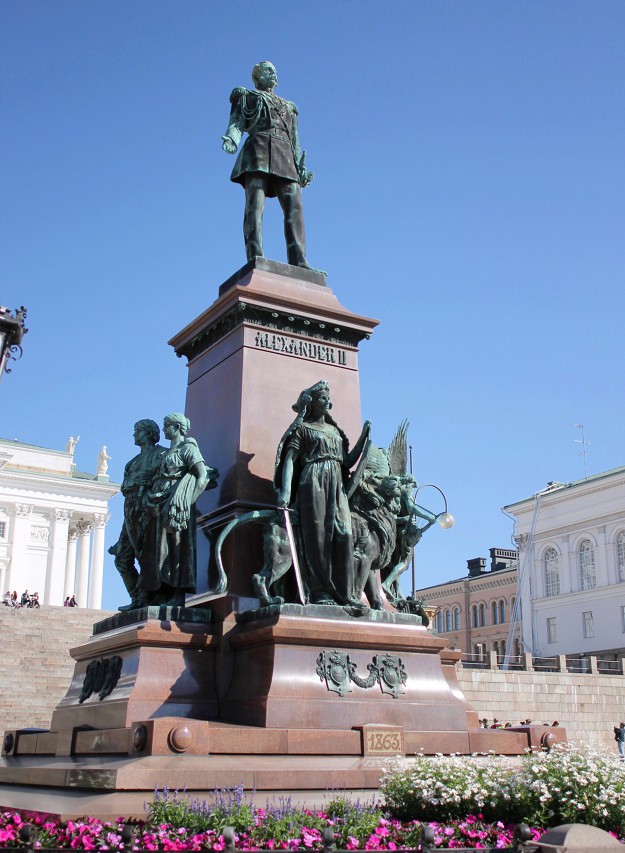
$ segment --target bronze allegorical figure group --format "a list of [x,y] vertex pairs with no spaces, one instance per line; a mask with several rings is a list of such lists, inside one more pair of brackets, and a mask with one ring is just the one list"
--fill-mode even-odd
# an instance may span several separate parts
[[202,492],[217,485],[218,470],[206,466],[195,440],[188,435],[190,423],[184,414],[174,413],[165,417],[163,428],[165,436],[170,442],[170,448],[159,446],[160,429],[154,420],[144,419],[137,422],[134,429],[134,440],[141,452],[126,464],[121,489],[124,499],[124,520],[118,542],[109,550],[114,554],[116,566],[131,598],[130,604],[118,608],[123,611],[154,605],[183,606],[185,594],[195,592],[197,575],[196,550],[195,502]]
[[[264,521],[263,565],[252,577],[252,584],[261,606],[281,605],[287,601],[304,604],[338,605],[354,616],[367,610],[395,609],[415,612],[425,617],[417,602],[402,597],[397,579],[408,566],[413,547],[438,517],[415,503],[412,492],[417,483],[406,470],[407,457],[406,422],[402,422],[389,449],[375,448],[370,439],[371,424],[367,421],[355,446],[350,452],[347,437],[331,416],[330,387],[323,380],[302,391],[293,407],[297,415],[282,437],[277,452],[274,480],[277,510],[257,510],[245,514],[230,522],[221,532],[216,545],[216,558],[221,567],[221,546],[233,528],[250,521]],[[419,519],[425,520],[425,525],[419,528]],[[297,585],[290,581],[294,573]]]

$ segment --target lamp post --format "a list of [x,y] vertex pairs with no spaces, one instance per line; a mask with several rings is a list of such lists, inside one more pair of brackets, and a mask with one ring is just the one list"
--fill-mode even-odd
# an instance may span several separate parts
[[4,373],[10,373],[12,369],[8,368],[8,360],[20,358],[22,354],[21,340],[28,331],[25,327],[26,310],[23,306],[12,313],[8,308],[0,305],[0,382]]
[[[418,486],[415,492],[414,499],[415,505],[419,491],[424,488],[433,488],[437,490],[443,498],[444,504],[444,510],[440,513],[436,514],[435,519],[443,529],[450,529],[455,523],[455,519],[448,511],[447,499],[442,489],[436,485],[431,483]],[[413,549],[412,570],[412,596],[414,599],[416,595],[415,568],[414,551]],[[432,522],[429,522],[424,529],[428,528]]]

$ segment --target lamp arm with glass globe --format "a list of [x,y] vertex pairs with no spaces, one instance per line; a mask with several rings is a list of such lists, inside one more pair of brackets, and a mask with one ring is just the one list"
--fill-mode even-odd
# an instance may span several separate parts
[[[455,523],[455,519],[448,511],[448,507],[446,495],[440,487],[432,483],[427,483],[421,485],[416,488],[413,499],[412,517],[420,517],[425,519],[427,523],[420,528],[415,525],[415,529],[413,535],[415,540],[412,544],[412,557],[411,576],[412,596],[414,599],[416,592],[416,577],[414,553],[414,545],[416,545],[425,531],[431,527],[434,523],[438,522],[443,529],[450,529]],[[444,509],[441,513],[435,514],[425,510],[416,503],[418,492],[425,488],[433,488],[437,490],[443,498],[444,504]]]
[[[455,525],[455,517],[448,512],[448,505],[446,495],[440,487],[432,483],[427,483],[418,486],[415,492],[414,497],[415,508],[417,508],[416,499],[419,492],[425,488],[433,488],[437,490],[443,498],[444,504],[444,510],[433,517],[433,520],[429,520],[432,514],[428,512],[428,524],[420,529],[423,531],[436,522],[444,529],[449,529]],[[420,513],[416,512],[414,513],[422,517]],[[418,509],[422,509],[420,506]]]

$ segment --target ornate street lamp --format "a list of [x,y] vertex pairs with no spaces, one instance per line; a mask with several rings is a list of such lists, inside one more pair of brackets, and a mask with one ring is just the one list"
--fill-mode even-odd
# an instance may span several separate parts
[[[414,496],[414,501],[416,505],[417,496],[420,490],[426,488],[433,488],[437,490],[443,498],[444,504],[444,510],[440,513],[436,514],[435,518],[439,525],[444,529],[450,529],[455,523],[455,517],[448,512],[447,498],[442,489],[436,485],[428,482],[417,487]],[[414,551],[413,549],[412,564],[412,595],[414,599],[416,594],[415,577],[415,566]],[[430,526],[431,521],[426,527]]]
[[436,519],[439,525],[444,529],[450,529],[455,523],[455,518],[448,511],[447,499],[442,489],[436,485],[431,483],[423,484],[418,487],[415,492],[415,504],[418,492],[424,488],[434,488],[440,493],[443,499],[445,507],[443,512],[437,514]]
[[26,310],[23,306],[12,313],[8,308],[0,305],[0,382],[5,371],[10,374],[11,370],[8,366],[9,359],[17,360],[22,354],[21,340],[28,330],[25,326]]

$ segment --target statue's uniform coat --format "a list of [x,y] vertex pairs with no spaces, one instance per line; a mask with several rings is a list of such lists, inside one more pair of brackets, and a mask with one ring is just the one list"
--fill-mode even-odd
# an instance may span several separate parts
[[135,456],[126,464],[121,489],[125,499],[124,506],[124,520],[115,553],[115,564],[129,593],[133,594],[136,587],[139,575],[135,565],[135,557],[142,566],[142,554],[148,521],[147,510],[147,499],[154,478],[159,469],[161,457],[167,449],[157,444]]
[[[298,111],[295,104],[276,95],[258,92],[239,87],[234,89],[230,97],[231,107],[229,125],[225,135],[238,145],[244,132],[248,132],[248,138],[240,151],[231,175],[232,181],[245,185],[245,178],[248,173],[257,172],[300,183],[297,165],[302,157],[297,126]],[[273,198],[276,194],[270,184],[267,195]]]

